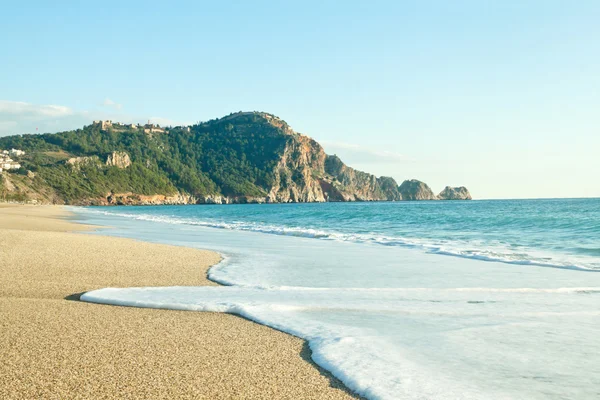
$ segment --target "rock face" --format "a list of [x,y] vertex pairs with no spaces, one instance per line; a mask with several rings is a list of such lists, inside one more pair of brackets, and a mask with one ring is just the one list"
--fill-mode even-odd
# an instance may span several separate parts
[[76,157],[70,158],[66,160],[66,164],[71,166],[75,170],[80,170],[82,166],[86,166],[91,165],[96,166],[100,166],[100,161],[99,157],[95,156],[85,156],[81,157]]
[[106,164],[108,166],[114,166],[121,169],[125,169],[131,165],[131,161],[129,156],[126,152],[118,151],[114,151],[107,157]]
[[397,190],[393,193],[386,193],[389,188],[391,179],[394,188],[398,187],[392,178],[382,178],[385,186],[386,190],[383,189],[381,180],[371,174],[356,170],[345,165],[336,155],[326,157],[325,169],[326,177],[331,179],[332,192],[329,197],[329,201],[368,201],[395,200],[398,196]]
[[178,193],[170,196],[157,194],[155,195],[141,195],[130,192],[124,193],[114,193],[112,192],[107,194],[105,198],[93,199],[88,202],[89,205],[177,205],[196,204],[199,202],[195,197]]
[[421,181],[414,179],[406,180],[400,185],[399,190],[403,200],[437,200],[437,198],[428,185]]
[[[316,141],[306,136],[294,132],[288,128],[285,133],[290,135],[282,155],[274,171],[275,180],[266,197],[266,202],[315,202],[338,201],[367,201],[400,200],[401,196],[397,188],[397,184],[393,178],[386,177],[378,178],[373,175],[348,167],[336,156],[328,156]],[[233,199],[229,202],[239,202],[239,199]]]
[[326,201],[319,179],[323,174],[326,155],[320,145],[312,139],[304,135],[294,134],[287,142],[283,153],[274,170],[275,180],[266,197],[266,202],[322,202]]
[[446,186],[444,190],[439,193],[438,198],[441,200],[473,200],[467,188],[463,186],[459,187],[454,187]]

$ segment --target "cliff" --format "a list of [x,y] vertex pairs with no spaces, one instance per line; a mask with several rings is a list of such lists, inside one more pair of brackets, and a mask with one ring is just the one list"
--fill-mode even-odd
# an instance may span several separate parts
[[386,177],[378,178],[373,175],[348,167],[336,156],[330,156],[325,153],[323,148],[314,140],[306,136],[292,132],[275,170],[275,179],[267,197],[267,202],[315,202],[338,201],[368,201],[401,200],[397,184],[393,178]]
[[[24,173],[7,180],[20,185],[3,185],[3,198],[17,198],[65,204],[208,204],[296,202],[428,200],[437,198],[425,183],[413,180],[405,181],[399,188],[394,178],[377,176],[350,168],[336,155],[327,155],[321,145],[308,136],[295,132],[285,121],[273,115],[259,112],[240,112],[221,118],[186,127],[171,128],[163,135],[149,135],[140,130],[123,127],[117,130],[96,123],[77,130],[52,134],[15,136],[0,138],[0,148],[16,148],[25,150],[27,154],[22,161]],[[444,190],[444,198],[466,197],[458,187],[456,193]]]
[[274,180],[268,192],[267,202],[322,202],[326,201],[321,184],[326,156],[321,146],[315,141],[307,136],[295,134],[287,141],[280,159],[275,167]]
[[393,178],[384,177],[379,179],[373,175],[360,171],[354,169],[345,165],[338,156],[326,156],[325,172],[331,180],[326,183],[331,185],[330,201],[365,201],[400,200],[400,196],[397,188],[397,184]]

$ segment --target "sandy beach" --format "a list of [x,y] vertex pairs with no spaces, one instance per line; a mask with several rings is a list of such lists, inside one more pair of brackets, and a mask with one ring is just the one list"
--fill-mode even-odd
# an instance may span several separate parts
[[74,232],[93,228],[68,222],[68,212],[57,206],[22,206],[0,205],[0,361],[0,399],[156,399],[160,398],[213,399],[249,398],[280,399],[346,399],[354,397],[336,379],[310,361],[310,351],[305,341],[233,315],[224,314],[127,308],[77,302],[77,293],[105,287],[200,285],[216,285],[206,279],[206,270],[221,258],[214,252],[85,234]]

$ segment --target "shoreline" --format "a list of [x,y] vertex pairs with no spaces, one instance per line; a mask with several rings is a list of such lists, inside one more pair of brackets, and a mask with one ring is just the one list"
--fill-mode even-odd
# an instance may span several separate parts
[[0,343],[0,356],[7,361],[0,368],[0,396],[7,399],[39,397],[94,398],[333,398],[359,398],[328,372],[314,363],[307,341],[233,314],[188,312],[109,306],[76,301],[78,294],[103,287],[219,285],[207,277],[208,269],[222,259],[218,253],[182,247],[148,243],[130,239],[72,233],[99,228],[70,221],[69,212],[62,206],[28,206],[0,204],[0,277],[3,282],[0,292],[0,327],[3,333]]

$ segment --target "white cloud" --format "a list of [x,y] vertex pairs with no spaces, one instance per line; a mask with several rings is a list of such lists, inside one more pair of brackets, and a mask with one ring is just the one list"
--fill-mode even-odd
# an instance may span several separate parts
[[117,110],[121,110],[123,104],[117,103],[109,98],[105,98],[105,99],[102,104],[103,106],[111,108]]
[[28,116],[32,118],[39,117],[61,117],[73,115],[74,111],[69,107],[57,105],[39,105],[23,102],[0,100],[0,115],[5,116]]

